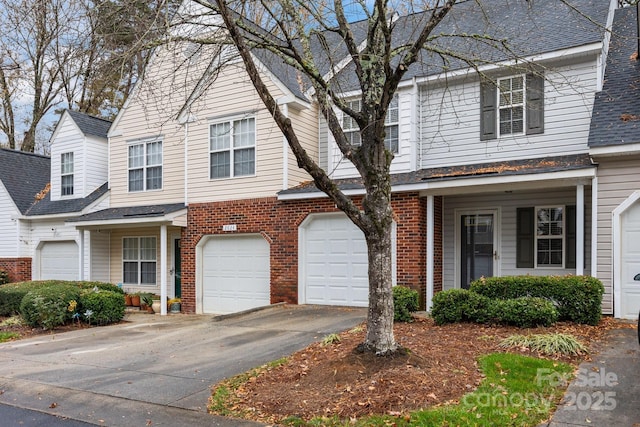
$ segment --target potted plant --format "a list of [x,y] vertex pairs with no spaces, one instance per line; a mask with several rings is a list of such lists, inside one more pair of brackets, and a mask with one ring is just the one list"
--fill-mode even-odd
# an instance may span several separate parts
[[128,306],[132,306],[132,301],[131,294],[125,292],[125,296],[124,294],[125,300],[125,305]]
[[172,313],[180,313],[181,309],[181,299],[179,298],[173,298],[168,300],[167,304],[168,310]]
[[153,301],[152,294],[150,293],[143,293],[140,295],[141,301],[141,310],[145,310],[150,313],[153,313],[154,311],[152,307]]
[[140,298],[140,294],[141,293],[137,292],[129,295],[131,295],[131,305],[135,307],[140,307],[141,302]]

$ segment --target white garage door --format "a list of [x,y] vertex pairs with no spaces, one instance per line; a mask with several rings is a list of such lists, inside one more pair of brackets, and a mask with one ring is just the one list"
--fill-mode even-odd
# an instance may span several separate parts
[[202,305],[204,313],[222,314],[235,312],[270,304],[270,248],[268,242],[260,235],[248,235],[244,236],[212,236],[206,241],[202,251],[202,292],[203,298]]
[[368,253],[363,232],[359,229],[344,215],[317,215],[303,225],[304,242],[302,266],[304,285],[304,297],[302,302],[309,304],[355,306],[368,306]]
[[79,280],[79,262],[78,247],[75,241],[64,241],[62,242],[46,242],[42,244],[39,250],[40,268],[40,279],[71,280]]
[[622,232],[621,247],[621,310],[620,317],[627,318],[637,318],[640,307],[640,202],[637,202],[624,212],[621,219],[621,228]]

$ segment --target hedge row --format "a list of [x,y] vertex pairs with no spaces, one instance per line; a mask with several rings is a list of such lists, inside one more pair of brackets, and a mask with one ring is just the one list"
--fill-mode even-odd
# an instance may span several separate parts
[[506,324],[522,327],[549,326],[558,320],[558,312],[552,302],[543,298],[535,297],[523,297],[503,300],[493,299],[465,289],[453,289],[437,293],[433,298],[432,316],[438,325],[461,322],[488,323]]
[[89,323],[102,325],[120,321],[124,316],[125,309],[124,298],[122,290],[115,286],[107,283],[95,282],[44,281],[40,282],[24,282],[11,285],[0,288],[0,308],[8,315],[20,314],[28,325],[50,329],[75,319],[85,321]]
[[559,320],[564,320],[593,325],[597,325],[601,318],[601,310],[604,287],[598,279],[588,276],[507,276],[501,277],[482,278],[471,283],[470,290],[494,300],[504,300],[522,297],[535,297],[544,298],[552,302],[557,309],[559,316]]
[[27,293],[31,291],[39,288],[59,285],[64,286],[71,284],[79,289],[92,289],[96,287],[99,289],[115,292],[120,294],[124,294],[122,289],[112,284],[101,282],[77,281],[48,280],[44,281],[35,281],[19,282],[7,284],[0,287],[0,316],[11,316],[19,313],[22,300]]

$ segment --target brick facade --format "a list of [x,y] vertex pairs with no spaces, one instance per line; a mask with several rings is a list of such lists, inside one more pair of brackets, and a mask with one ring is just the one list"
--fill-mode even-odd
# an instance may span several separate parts
[[23,257],[21,258],[0,258],[0,268],[8,273],[10,283],[11,282],[31,281],[32,263],[32,259],[27,257]]
[[[196,246],[203,236],[254,233],[261,233],[271,245],[270,259],[271,303],[285,302],[298,304],[298,227],[309,214],[338,212],[334,203],[327,198],[279,201],[275,198],[252,199],[188,205],[188,225],[183,231],[181,248],[182,268],[182,307],[184,312],[195,312],[196,306],[195,276],[196,272]],[[415,288],[424,298],[426,278],[426,199],[420,198],[418,193],[393,194],[392,203],[397,229],[397,283]],[[436,252],[441,258],[441,225],[442,221],[441,198],[436,198]],[[442,261],[437,258],[435,266],[436,289],[441,289]],[[235,224],[237,228],[235,232],[222,232],[224,224]]]

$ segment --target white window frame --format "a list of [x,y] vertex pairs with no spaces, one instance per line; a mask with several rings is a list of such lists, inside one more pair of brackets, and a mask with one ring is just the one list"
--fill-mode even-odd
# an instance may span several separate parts
[[[71,196],[74,194],[74,152],[66,152],[61,154],[61,159],[60,166],[61,174],[60,172],[61,186],[60,193],[62,197]],[[65,193],[65,188],[68,188],[68,184],[69,183],[65,184],[65,179],[69,179],[69,177],[71,182],[70,191],[71,192]]]
[[[526,107],[527,103],[526,96],[526,74],[520,74],[497,79],[497,112],[496,116],[497,124],[497,137],[508,136],[518,136],[526,134],[526,113],[527,115]],[[519,107],[522,109],[522,130],[519,132],[513,132],[513,115],[510,121],[512,131],[503,133],[501,130],[501,112],[504,110],[512,110]],[[513,80],[521,77],[522,81],[522,89],[517,91],[522,91],[522,98],[520,102],[514,103],[512,94],[514,93],[512,84]],[[504,81],[511,81],[509,92],[502,92],[500,83]],[[507,93],[508,97],[504,96],[503,93]],[[503,106],[503,100],[505,103]]]
[[[394,154],[399,154],[400,149],[399,106],[398,95],[394,95],[389,106],[385,119],[385,146]],[[360,130],[355,119],[343,112],[342,115],[342,129],[349,143],[354,146],[361,146]],[[397,146],[397,150],[391,150],[390,145],[390,136],[388,129],[395,126],[397,129],[397,138],[396,142]],[[346,106],[355,111],[359,111],[361,108],[360,99],[353,99],[345,101]],[[395,117],[392,116],[395,111]]]
[[[157,270],[158,264],[157,256],[158,254],[158,240],[156,236],[126,236],[122,238],[122,283],[126,285],[147,286],[157,286],[158,278]],[[155,264],[154,269],[154,283],[142,283],[142,263],[150,263],[152,262]],[[153,239],[154,259],[142,259],[142,239]],[[127,282],[125,279],[125,263],[137,263],[137,282]],[[137,241],[137,253],[135,258],[127,258],[125,252],[125,241],[129,239]]]
[[[542,269],[540,268],[549,269],[547,268],[563,269],[566,262],[566,235],[567,217],[566,219],[567,211],[566,206],[562,205],[555,205],[553,206],[536,206],[534,214],[535,218],[535,223],[534,227],[535,239],[534,254],[535,258],[534,263],[534,268]],[[539,221],[539,211],[545,209],[562,209],[562,235],[557,235],[547,234],[540,235],[538,231]],[[538,260],[539,247],[538,245],[540,240],[561,240],[561,245],[562,259],[561,264],[545,264],[539,265]],[[557,222],[550,219],[550,222]]]
[[[136,192],[157,191],[162,190],[164,182],[163,175],[164,168],[163,167],[163,141],[160,139],[152,139],[154,140],[141,141],[129,144],[127,148],[127,161],[128,165],[127,174],[127,182],[128,192]],[[160,186],[157,188],[148,188],[148,170],[158,168],[160,171]],[[142,164],[132,166],[130,151],[133,147],[139,147],[142,146]],[[142,170],[142,189],[131,189],[131,173],[138,170]],[[154,144],[160,144],[159,162],[151,163],[148,154],[149,145],[150,146]]]
[[[209,180],[213,181],[218,180],[236,178],[255,177],[258,165],[257,156],[257,121],[254,115],[248,116],[239,116],[231,117],[221,121],[209,122],[209,139],[208,162]],[[235,157],[239,152],[253,150],[253,171],[250,173],[240,174],[236,173],[235,166]],[[236,140],[236,126],[245,121],[251,121],[252,125],[253,143],[249,145],[243,145],[235,146]],[[224,176],[212,176],[212,158],[214,154],[226,153],[229,152],[229,160],[228,164],[229,170],[229,174]],[[212,147],[215,136],[212,134],[214,127],[228,125],[228,146],[217,148]]]

